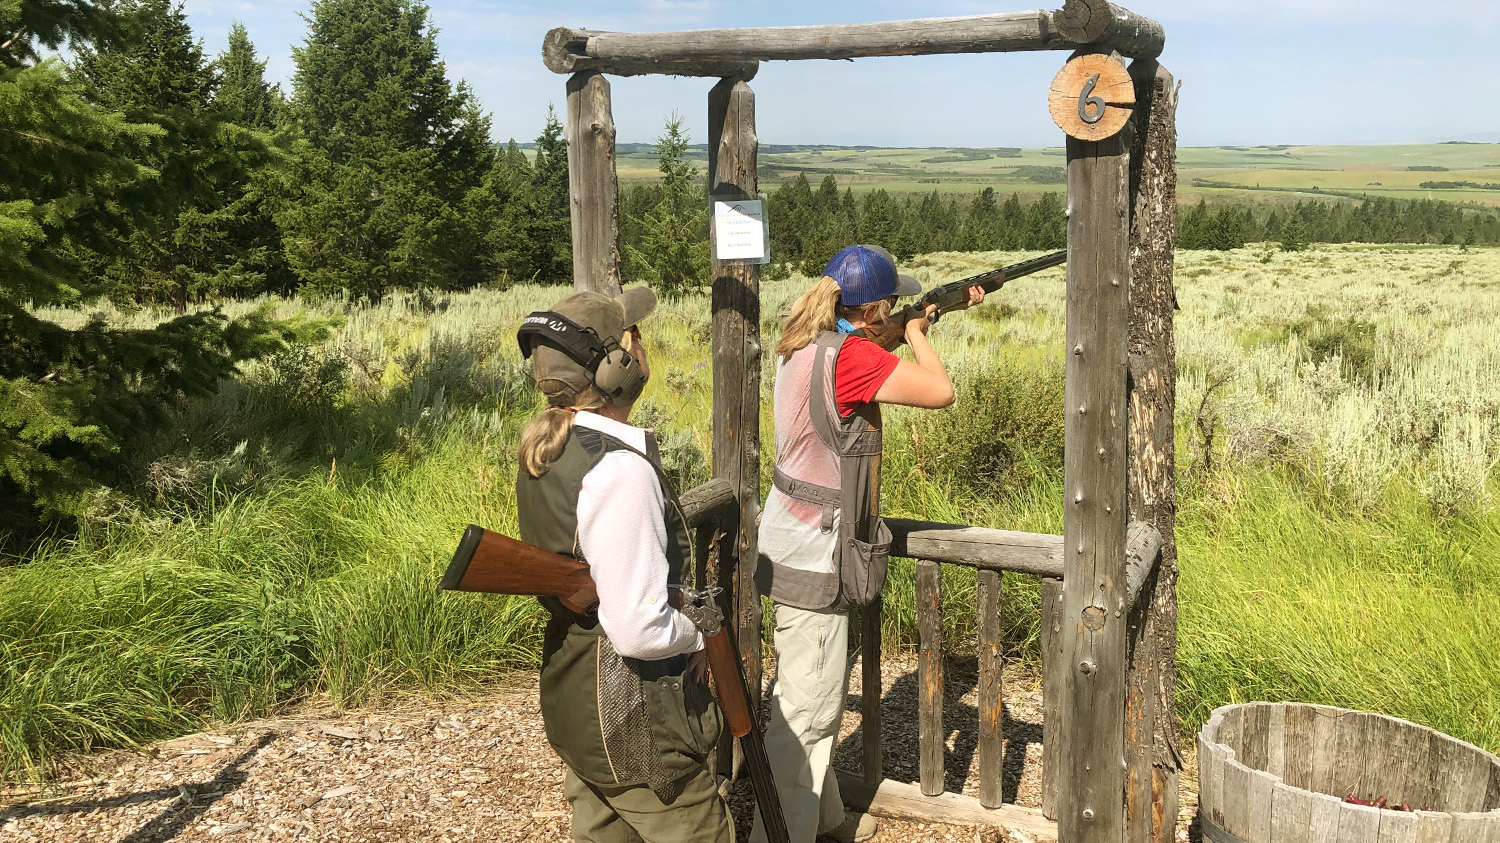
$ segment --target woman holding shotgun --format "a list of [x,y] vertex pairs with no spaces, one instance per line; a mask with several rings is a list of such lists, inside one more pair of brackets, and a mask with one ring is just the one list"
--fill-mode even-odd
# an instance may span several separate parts
[[730,815],[705,760],[721,732],[720,714],[707,689],[702,636],[690,619],[668,603],[668,584],[682,584],[692,560],[688,531],[676,494],[662,472],[652,433],[627,422],[650,372],[637,325],[655,309],[656,297],[648,288],[634,288],[615,298],[588,292],[574,294],[525,320],[517,338],[533,363],[533,378],[550,405],[526,425],[521,437],[516,492],[522,541],[587,562],[597,587],[598,605],[584,614],[574,614],[553,598],[542,599],[551,614],[545,630],[540,702],[549,743],[566,764],[565,795],[571,807],[573,840],[591,843],[733,843]]
[[[892,313],[899,296],[919,295],[921,287],[912,277],[898,274],[892,255],[878,246],[849,246],[830,259],[820,280],[792,305],[776,349],[779,359],[774,397],[775,471],[759,529],[758,586],[775,602],[776,677],[765,741],[792,843],[811,843],[819,833],[844,842],[867,840],[876,830],[873,817],[845,813],[831,761],[847,694],[849,606],[872,603],[883,587],[890,534],[878,518],[882,403],[939,409],[953,403],[954,391],[946,371],[927,338],[931,308],[916,314],[907,309]],[[902,340],[912,348],[914,362],[898,358],[891,350]],[[765,843],[766,834],[758,813],[751,841]],[[985,293],[977,286],[968,288],[968,306],[981,302]]]

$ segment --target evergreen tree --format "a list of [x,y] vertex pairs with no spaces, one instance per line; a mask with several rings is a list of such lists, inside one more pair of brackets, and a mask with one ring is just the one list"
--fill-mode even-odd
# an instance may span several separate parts
[[274,348],[275,337],[258,319],[231,323],[215,312],[184,316],[147,330],[114,330],[95,320],[73,331],[35,317],[29,307],[85,304],[105,292],[105,283],[85,263],[126,247],[131,239],[119,236],[135,217],[156,214],[157,174],[144,160],[166,130],[133,121],[92,101],[80,83],[65,76],[58,61],[38,62],[39,51],[69,42],[75,50],[100,50],[122,29],[114,13],[97,5],[24,1],[0,8],[0,29],[12,34],[0,48],[0,526],[0,541],[24,541],[52,517],[83,512],[101,485],[122,479],[121,443],[133,432],[158,421],[176,396],[213,389],[239,359]]
[[154,209],[143,209],[116,233],[123,245],[109,257],[94,262],[94,268],[111,281],[110,294],[121,300],[171,303],[181,311],[191,302],[229,295],[251,294],[286,285],[279,235],[252,182],[256,173],[270,165],[273,156],[261,137],[225,122],[211,102],[219,80],[190,31],[181,7],[166,0],[125,0],[116,8],[140,37],[111,50],[96,50],[84,44],[78,51],[75,68],[95,102],[134,121],[156,123],[165,131],[148,148],[142,160],[159,172]]
[[221,78],[214,100],[215,106],[224,119],[245,127],[266,131],[274,128],[277,112],[284,107],[279,87],[268,84],[264,77],[266,61],[257,60],[255,48],[243,23],[234,22],[229,35],[227,51],[218,58],[217,65]]
[[296,64],[292,118],[309,144],[297,163],[291,185],[296,191],[277,217],[284,230],[289,260],[303,284],[318,292],[340,291],[378,298],[391,289],[431,285],[462,289],[487,279],[494,270],[494,257],[477,248],[494,221],[467,213],[492,207],[491,203],[471,201],[470,191],[481,188],[492,165],[488,118],[480,113],[467,87],[450,85],[427,19],[428,8],[411,0],[314,0],[306,43],[293,51]]
[[[524,153],[512,138],[505,147],[497,152],[485,181],[485,187],[494,205],[494,223],[489,232],[488,253],[494,256],[496,270],[505,281],[530,280],[537,276],[535,248],[527,236],[533,220],[532,168]],[[622,208],[622,223],[629,217]],[[622,229],[622,242],[626,235]]]
[[[1300,212],[1294,211],[1287,216],[1280,226],[1280,248],[1284,251],[1292,252],[1304,250],[1309,245],[1307,227]],[[1299,202],[1298,211],[1301,207]]]
[[543,133],[536,138],[536,155],[532,170],[527,240],[532,244],[534,277],[537,282],[547,284],[572,284],[571,223],[569,205],[569,179],[566,144],[561,125],[550,105]]
[[659,202],[638,222],[640,234],[639,247],[626,244],[624,258],[627,277],[649,284],[663,298],[677,298],[704,287],[709,279],[708,221],[702,188],[697,185],[698,170],[686,159],[690,140],[682,130],[682,118],[674,116],[667,121],[664,134],[657,139],[656,150],[662,179]]

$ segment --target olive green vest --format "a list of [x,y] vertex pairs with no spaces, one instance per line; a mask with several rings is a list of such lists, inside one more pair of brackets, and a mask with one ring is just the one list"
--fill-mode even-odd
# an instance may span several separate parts
[[[556,752],[581,779],[602,786],[647,785],[666,801],[673,799],[673,784],[701,768],[718,739],[722,720],[707,688],[685,677],[685,656],[650,662],[618,656],[592,610],[583,616],[569,611],[553,598],[541,599],[551,614],[545,631],[541,681],[541,705],[547,737]],[[575,425],[562,454],[540,478],[519,472],[516,489],[521,538],[526,542],[562,554],[582,559],[577,546],[577,502],[584,476],[610,451],[638,453],[655,467],[667,502],[663,515],[669,538],[667,545],[668,583],[677,584],[691,567],[691,541],[677,496],[656,460],[601,432]]]

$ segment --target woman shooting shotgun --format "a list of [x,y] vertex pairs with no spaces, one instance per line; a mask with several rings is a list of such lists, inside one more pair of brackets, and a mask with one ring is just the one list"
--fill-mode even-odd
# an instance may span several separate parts
[[692,558],[687,526],[674,492],[662,472],[652,433],[627,422],[650,373],[637,325],[656,308],[656,296],[647,288],[635,288],[616,298],[588,292],[568,296],[548,311],[528,315],[518,335],[523,353],[533,359],[532,377],[550,404],[522,431],[516,491],[521,537],[526,543],[587,562],[597,590],[597,607],[579,612],[552,598],[542,598],[550,613],[545,632],[540,701],[548,740],[566,765],[565,795],[571,807],[573,840],[591,843],[733,843],[731,818],[705,760],[721,734],[721,717],[707,690],[702,636],[691,620],[669,603],[668,585],[683,583]]
[[[878,518],[881,403],[940,409],[953,403],[954,391],[946,371],[926,337],[933,305],[914,316],[891,314],[898,297],[922,293],[916,280],[898,273],[891,254],[877,246],[849,246],[830,259],[820,280],[794,303],[782,330],[774,397],[775,471],[759,529],[758,587],[775,602],[777,671],[765,741],[792,843],[811,843],[818,833],[843,841],[861,841],[875,834],[874,819],[845,812],[830,762],[848,690],[848,608],[877,600],[883,585],[890,534]],[[975,284],[954,310],[982,302],[985,291]],[[916,362],[900,359],[890,352],[904,338]],[[767,841],[761,815],[757,815],[751,841]]]

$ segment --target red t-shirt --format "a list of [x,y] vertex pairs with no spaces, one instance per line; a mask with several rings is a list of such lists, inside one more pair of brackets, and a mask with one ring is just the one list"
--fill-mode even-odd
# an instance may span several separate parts
[[899,363],[900,358],[862,337],[850,336],[844,342],[836,362],[835,377],[836,397],[841,417],[847,417],[861,405],[871,401],[880,388]]

